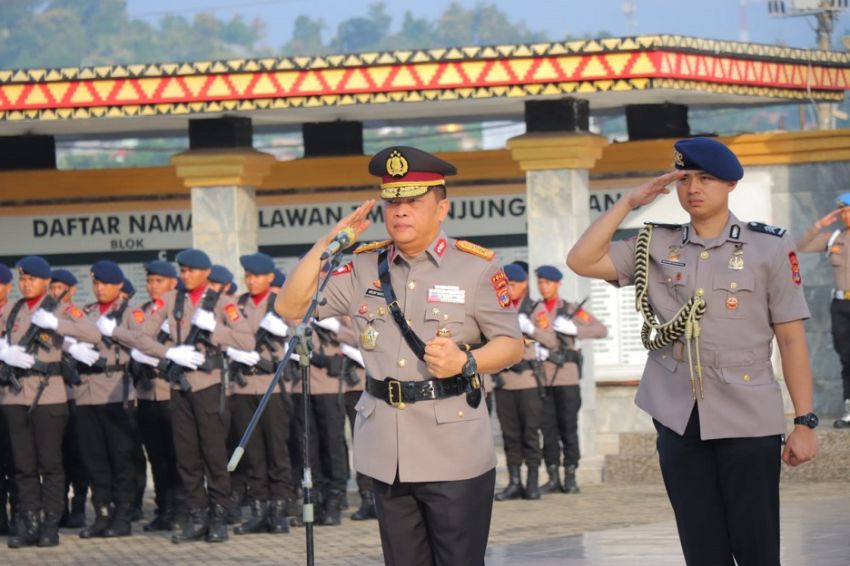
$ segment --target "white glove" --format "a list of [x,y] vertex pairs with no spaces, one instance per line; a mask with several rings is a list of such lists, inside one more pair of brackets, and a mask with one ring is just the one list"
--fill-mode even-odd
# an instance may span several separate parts
[[170,329],[169,320],[165,319],[161,325],[160,330],[166,334],[170,335]]
[[366,367],[363,359],[362,354],[359,349],[353,347],[347,344],[340,344],[340,348],[343,354],[363,367]]
[[64,336],[63,339],[63,346],[70,346],[75,344],[79,341],[78,340],[72,337],[68,336]]
[[0,356],[2,356],[2,353],[6,351],[9,347],[9,343],[6,337],[2,337],[4,338],[0,338]]
[[288,333],[288,328],[281,318],[269,311],[259,323],[260,328],[263,328],[278,337],[286,337]]
[[31,323],[36,326],[46,329],[55,330],[58,328],[58,319],[55,314],[49,312],[41,308],[38,308],[33,315],[31,319]]
[[300,357],[296,352],[295,354],[294,352],[290,354],[290,358],[291,360],[296,362],[300,362]]
[[320,320],[316,320],[317,325],[334,333],[338,333],[341,327],[341,323],[336,317],[331,317]]
[[193,346],[187,345],[180,345],[168,349],[165,354],[165,357],[181,366],[194,370],[204,363],[205,359],[204,355],[197,351]]
[[214,313],[203,309],[198,309],[194,314],[192,320],[192,324],[200,328],[209,332],[213,332],[216,326],[216,322]]
[[260,355],[255,351],[248,351],[237,349],[232,347],[228,347],[225,352],[229,358],[235,362],[249,366],[253,366],[257,364],[260,359]]
[[23,369],[29,369],[35,364],[35,358],[30,354],[26,353],[23,347],[19,345],[13,345],[1,351],[0,360],[11,366]]
[[130,355],[132,359],[140,363],[155,367],[159,366],[159,359],[145,354],[135,348],[130,350]]
[[113,332],[117,325],[117,321],[111,317],[105,315],[101,315],[97,320],[96,325],[98,329],[102,335],[108,337],[112,337]]
[[98,351],[94,349],[92,344],[85,342],[78,342],[68,347],[68,353],[76,360],[88,366],[92,366],[99,359],[100,355]]
[[542,346],[538,343],[535,343],[535,356],[538,361],[544,361],[549,357],[550,351],[546,348]]
[[535,329],[535,325],[531,322],[527,315],[523,313],[519,313],[518,316],[519,327],[523,333],[529,336],[533,334]]
[[564,334],[570,336],[577,336],[578,332],[577,326],[575,324],[572,320],[570,320],[563,316],[558,316],[553,323],[553,328],[557,333]]

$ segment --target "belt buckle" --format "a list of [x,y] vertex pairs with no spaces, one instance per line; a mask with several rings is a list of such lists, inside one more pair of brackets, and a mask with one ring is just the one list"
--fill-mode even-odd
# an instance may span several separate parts
[[394,379],[390,379],[387,381],[388,393],[388,403],[395,408],[403,410],[407,405],[403,402],[402,385],[400,381]]
[[481,387],[481,383],[478,374],[475,374],[469,378],[470,380],[471,385],[473,389],[480,389]]
[[843,300],[850,300],[850,290],[844,290],[843,293]]

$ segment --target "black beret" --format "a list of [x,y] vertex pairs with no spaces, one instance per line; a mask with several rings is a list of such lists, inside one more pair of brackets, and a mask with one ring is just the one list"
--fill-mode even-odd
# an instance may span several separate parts
[[402,146],[394,146],[385,149],[374,155],[370,161],[368,169],[370,174],[381,178],[381,198],[385,199],[417,197],[426,193],[433,187],[445,185],[445,176],[458,174],[455,166],[427,152],[412,147]]
[[275,268],[273,260],[270,255],[258,252],[258,253],[243,255],[239,258],[240,263],[246,272],[259,275],[273,273]]
[[182,251],[177,254],[176,259],[179,265],[191,268],[200,269],[209,269],[212,267],[212,263],[208,255],[201,250],[191,248]]
[[216,264],[211,267],[211,271],[208,279],[212,282],[224,284],[228,284],[233,281],[233,276],[232,272],[224,266]]
[[736,155],[725,145],[715,139],[697,137],[677,141],[674,145],[674,168],[681,170],[702,170],[722,180],[729,181],[737,181],[743,177],[743,169]]
[[171,263],[160,260],[154,260],[144,264],[144,267],[148,275],[157,275],[172,278],[177,278],[177,272]]
[[519,265],[514,263],[504,266],[504,271],[506,276],[509,281],[519,282],[523,282],[527,280],[528,276],[526,271]]
[[90,271],[95,280],[109,284],[123,284],[125,278],[123,273],[119,266],[114,262],[109,260],[100,260],[91,266]]
[[549,265],[544,265],[539,267],[535,271],[536,275],[541,278],[556,282],[561,280],[563,276],[562,272],[557,268],[553,266]]
[[4,264],[0,263],[0,284],[7,284],[11,282],[13,278],[12,271]]
[[285,274],[279,269],[275,268],[274,273],[275,276],[272,282],[272,286],[278,287],[282,287],[285,282],[286,278]]
[[73,286],[78,284],[78,280],[70,271],[63,269],[56,269],[51,271],[51,280],[54,281],[63,283],[69,286]]
[[122,287],[121,291],[130,295],[134,295],[136,291],[134,286],[132,282],[128,279],[124,278]]
[[44,279],[51,279],[51,269],[49,263],[43,258],[39,256],[26,256],[18,261],[16,264],[16,268],[20,271],[31,276]]

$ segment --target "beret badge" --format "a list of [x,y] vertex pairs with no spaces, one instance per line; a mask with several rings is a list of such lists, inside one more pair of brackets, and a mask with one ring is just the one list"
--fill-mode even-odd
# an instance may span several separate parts
[[684,167],[684,159],[683,154],[679,151],[678,150],[674,150],[674,165],[678,167]]
[[407,174],[408,170],[408,163],[405,157],[397,150],[393,150],[388,156],[386,164],[386,169],[388,174],[394,177],[401,177]]

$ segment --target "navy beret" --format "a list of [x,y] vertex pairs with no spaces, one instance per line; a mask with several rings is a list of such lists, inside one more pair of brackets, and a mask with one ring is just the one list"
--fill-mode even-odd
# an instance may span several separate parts
[[0,284],[7,284],[11,282],[13,278],[12,271],[4,264],[0,263]]
[[43,258],[39,256],[26,256],[18,261],[15,267],[24,273],[38,278],[47,279],[51,279],[51,269],[49,263]]
[[239,258],[240,263],[246,272],[259,275],[273,273],[275,269],[273,260],[269,255],[260,252],[252,254],[243,255]]
[[124,278],[122,287],[121,291],[130,295],[134,295],[136,291],[134,286],[132,282],[128,279]]
[[70,271],[63,269],[56,269],[51,272],[51,280],[54,281],[63,283],[69,286],[73,286],[78,284],[78,280]]
[[842,208],[850,206],[850,191],[842,194],[837,197],[836,202],[838,208]]
[[509,281],[519,282],[523,282],[527,280],[527,274],[525,270],[519,265],[514,263],[504,266],[504,271],[506,276]]
[[177,254],[176,259],[179,265],[191,268],[200,269],[209,269],[212,267],[212,263],[208,255],[201,250],[191,248],[182,251]]
[[125,278],[123,273],[119,266],[114,262],[109,260],[101,260],[92,265],[90,271],[95,280],[109,284],[123,284]]
[[231,281],[228,287],[225,291],[225,294],[232,295],[236,294],[238,287],[235,282]]
[[285,282],[286,278],[285,274],[279,269],[275,268],[274,273],[275,276],[272,282],[272,286],[278,287],[282,287]]
[[744,171],[736,155],[724,144],[712,138],[696,137],[677,141],[674,145],[674,168],[681,170],[702,170],[722,180],[729,181],[737,181],[743,177]]
[[171,263],[160,260],[154,260],[144,264],[144,267],[148,275],[158,275],[171,278],[177,278],[177,272]]
[[211,271],[209,277],[208,276],[209,281],[217,283],[228,284],[233,281],[233,274],[225,266],[216,264],[212,266]]
[[556,282],[561,280],[564,277],[561,271],[555,267],[550,265],[544,265],[539,267],[535,271],[536,275],[541,278]]

